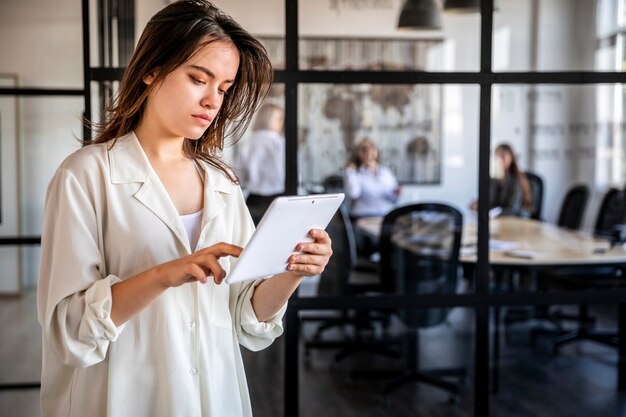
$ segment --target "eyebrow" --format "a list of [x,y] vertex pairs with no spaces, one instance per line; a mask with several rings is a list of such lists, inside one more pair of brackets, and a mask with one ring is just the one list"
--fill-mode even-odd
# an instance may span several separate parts
[[[204,67],[196,65],[190,65],[190,67],[205,73],[208,76],[212,78],[215,78],[215,75],[208,69]],[[228,79],[224,81],[226,83],[233,84],[235,80],[233,79]]]

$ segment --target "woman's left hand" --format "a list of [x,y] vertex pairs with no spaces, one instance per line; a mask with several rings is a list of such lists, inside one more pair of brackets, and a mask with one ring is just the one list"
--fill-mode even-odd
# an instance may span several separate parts
[[287,269],[295,273],[300,276],[313,276],[321,274],[327,264],[332,253],[331,240],[327,232],[320,229],[313,229],[308,233],[314,238],[314,242],[302,242],[297,245],[295,250],[304,253],[298,254],[292,254],[289,259]]

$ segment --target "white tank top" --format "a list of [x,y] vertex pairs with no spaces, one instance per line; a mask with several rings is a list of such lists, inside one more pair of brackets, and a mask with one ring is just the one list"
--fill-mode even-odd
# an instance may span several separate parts
[[[182,221],[186,230],[192,252],[194,251],[196,247],[198,242],[201,228],[203,209],[194,213],[189,214],[185,215],[179,215]],[[204,178],[202,170],[199,166],[196,161],[193,161],[196,169],[203,183],[204,183]]]
[[193,213],[185,215],[179,215],[182,221],[186,230],[190,245],[191,250],[194,251],[198,242],[199,236],[201,231],[202,211],[201,209],[200,211]]

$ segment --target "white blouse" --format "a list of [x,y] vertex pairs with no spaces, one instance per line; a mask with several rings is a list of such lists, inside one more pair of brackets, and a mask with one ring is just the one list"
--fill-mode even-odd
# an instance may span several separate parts
[[389,212],[394,206],[398,199],[396,191],[398,187],[398,183],[392,172],[386,166],[379,166],[375,173],[364,167],[357,169],[351,167],[345,168],[344,185],[347,194],[352,202],[350,213],[355,216],[383,216]]
[[[239,344],[256,351],[267,347],[283,330],[281,322],[286,306],[267,323],[259,323],[249,300],[260,280],[231,285],[197,282],[170,289],[122,326],[116,327],[110,318],[112,285],[151,267],[191,253],[191,247],[181,219],[160,180],[152,168],[135,135],[131,133],[115,142],[87,146],[68,157],[57,171],[48,188],[42,237],[42,254],[38,295],[38,317],[43,330],[43,354],[41,398],[42,416],[110,417],[207,416],[251,416],[251,409]],[[240,189],[214,168],[202,162],[204,173],[204,205],[198,249],[223,241],[244,246],[255,230]],[[220,258],[220,263],[227,273],[236,259]]]
[[242,141],[238,156],[235,161],[238,176],[245,189],[250,193],[264,196],[280,194],[284,192],[285,171],[285,140],[283,136],[273,131],[267,130],[259,130],[254,132],[248,140]]

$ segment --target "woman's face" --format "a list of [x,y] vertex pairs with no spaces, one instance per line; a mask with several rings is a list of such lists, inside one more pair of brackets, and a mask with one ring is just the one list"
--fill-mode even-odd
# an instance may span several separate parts
[[360,159],[363,163],[376,162],[378,158],[378,151],[374,144],[370,142],[364,142],[359,145],[358,151],[358,155]]
[[509,152],[502,150],[496,152],[496,155],[501,164],[502,169],[506,172],[508,171],[511,165],[512,161],[512,156]]
[[284,125],[284,116],[283,112],[277,109],[273,111],[272,116],[270,120],[270,129],[275,132],[280,133],[283,131]]
[[[202,47],[187,61],[167,75],[149,94],[141,123],[150,123],[151,130],[165,136],[195,139],[200,138],[215,118],[223,103],[226,92],[234,82],[239,64],[239,55],[235,46],[231,43],[223,41],[214,41]],[[148,85],[154,80],[154,76],[150,75],[143,79]]]

